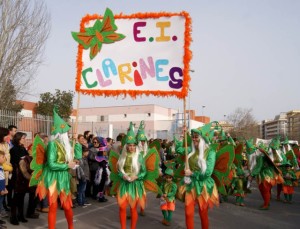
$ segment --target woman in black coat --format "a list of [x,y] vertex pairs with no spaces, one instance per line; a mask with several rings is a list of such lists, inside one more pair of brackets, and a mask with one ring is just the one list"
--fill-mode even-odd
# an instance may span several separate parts
[[12,142],[13,146],[10,151],[11,159],[11,163],[13,167],[13,171],[11,180],[10,181],[13,188],[13,197],[11,207],[11,216],[10,220],[11,224],[15,225],[19,225],[19,222],[29,222],[25,219],[23,210],[24,208],[24,199],[25,195],[28,190],[28,182],[23,176],[19,166],[19,163],[22,157],[29,155],[28,152],[25,147],[24,148],[25,142],[26,134],[22,132],[17,132],[14,137]]

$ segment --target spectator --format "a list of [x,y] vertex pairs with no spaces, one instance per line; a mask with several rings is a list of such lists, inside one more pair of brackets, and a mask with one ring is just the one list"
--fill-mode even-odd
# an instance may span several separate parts
[[30,155],[25,155],[27,156],[22,157],[19,163],[20,172],[22,172],[19,174],[20,178],[19,179],[25,187],[27,192],[29,193],[29,198],[27,212],[26,217],[34,219],[39,218],[39,214],[34,212],[36,208],[37,202],[35,196],[36,186],[29,187],[29,182],[31,178],[32,174],[33,171],[30,168],[30,164],[33,158],[32,157],[31,151],[30,150]]
[[[8,183],[9,177],[11,177],[12,172],[13,168],[10,162],[9,143],[8,145],[7,139],[9,139],[9,130],[6,128],[0,127],[0,150],[4,152],[6,161],[3,163],[3,167],[5,178],[5,185],[7,190],[9,190]],[[7,211],[11,210],[7,207],[8,203],[5,201],[5,197],[7,197],[7,195],[3,195],[3,206],[6,211]],[[8,200],[10,200],[9,205],[11,201],[11,198]]]
[[13,138],[15,135],[17,131],[17,126],[13,125],[9,125],[8,127],[9,133],[9,138],[7,139],[10,146],[10,150],[13,146],[13,143],[12,142]]
[[109,154],[112,147],[113,141],[113,139],[108,137],[106,139],[107,144],[106,147],[106,152],[108,158],[109,156]]
[[97,199],[97,187],[94,181],[95,179],[96,172],[99,166],[98,162],[95,159],[98,153],[100,145],[100,138],[98,137],[94,137],[92,143],[93,141],[93,147],[90,148],[88,157],[90,173],[90,180],[88,183],[86,191],[86,196],[92,196],[93,199]]
[[83,146],[82,147],[82,157],[79,161],[79,166],[76,171],[77,173],[78,184],[77,187],[77,201],[79,206],[84,206],[91,205],[86,201],[85,197],[85,194],[87,181],[89,181],[90,177],[89,167],[87,158],[89,153],[89,149],[87,147]]
[[122,141],[123,139],[126,135],[123,133],[121,133],[117,136],[116,141],[112,146],[111,150],[112,150],[117,153],[120,154],[120,153],[122,149]]
[[91,131],[87,130],[85,131],[84,132],[83,137],[88,141],[90,133],[90,132]]
[[22,157],[29,155],[27,150],[26,150],[24,146],[25,142],[26,134],[21,132],[17,132],[14,136],[13,140],[12,142],[13,146],[10,151],[11,157],[11,163],[13,167],[13,170],[11,182],[14,194],[13,195],[11,206],[11,215],[10,220],[11,224],[15,225],[19,225],[19,222],[25,222],[23,223],[29,222],[25,219],[23,211],[24,207],[24,199],[26,191],[26,184],[25,179],[22,179],[22,175],[20,170],[19,163]]
[[[5,158],[5,154],[4,152],[0,150],[0,210],[3,211],[3,201],[4,197],[7,193],[7,190],[5,186],[5,177],[3,168],[3,164],[4,164],[6,160]],[[1,220],[0,221],[0,225],[4,224],[6,222]],[[2,212],[1,213],[2,215]]]

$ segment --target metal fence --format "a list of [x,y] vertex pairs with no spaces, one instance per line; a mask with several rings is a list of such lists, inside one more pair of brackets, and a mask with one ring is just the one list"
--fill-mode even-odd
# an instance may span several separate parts
[[[88,130],[93,134],[99,136],[110,137],[116,139],[119,133],[127,133],[127,129],[129,126],[129,122],[123,122],[123,124],[120,122],[113,123],[109,122],[79,122],[78,125],[77,133],[82,133]],[[177,124],[174,120],[156,120],[154,125],[148,125],[146,123],[144,132],[148,139],[153,138],[153,139],[158,138],[172,140],[175,135],[178,139],[182,132],[182,126]],[[136,123],[135,128],[135,132],[137,132],[139,126]],[[74,122],[70,125],[73,127],[76,126]]]
[[[35,133],[40,132],[44,133],[50,136],[51,132],[51,127],[53,124],[53,118],[49,116],[34,115],[28,114],[23,115],[19,113],[4,110],[0,110],[0,126],[6,128],[10,125],[16,125],[19,132],[25,132],[27,135],[26,142],[26,146],[32,143]],[[127,129],[129,125],[129,122],[125,122],[122,124],[118,123],[102,122],[78,122],[77,133],[82,135],[84,131],[88,130],[95,135],[99,136],[116,138],[119,133],[127,133]],[[145,133],[148,139],[153,138],[169,139],[170,141],[175,135],[178,139],[181,134],[182,130],[182,125],[178,124],[177,120],[157,120],[152,124],[155,125],[151,127],[146,125],[145,129]],[[74,133],[75,122],[71,119],[71,127],[70,134]],[[137,123],[135,129],[136,132],[139,124]]]
[[34,116],[26,115],[26,116],[16,112],[4,110],[0,110],[0,126],[2,127],[6,127],[6,128],[10,125],[14,125],[18,127],[17,131],[23,132],[27,134],[26,141],[26,145],[31,144],[35,133],[40,132],[50,135],[51,129],[52,123],[53,125],[53,121],[52,117],[46,116],[32,115]]

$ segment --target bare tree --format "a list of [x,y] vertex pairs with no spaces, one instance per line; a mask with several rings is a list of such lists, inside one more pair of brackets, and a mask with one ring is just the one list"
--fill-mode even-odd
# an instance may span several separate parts
[[[0,0],[0,109],[10,109],[10,105],[16,101],[7,102],[7,93],[16,93],[14,98],[19,97],[30,90],[30,83],[34,82],[34,75],[39,66],[42,62],[42,58],[46,40],[48,37],[50,30],[50,16],[43,0]],[[7,90],[13,86],[13,91]]]
[[259,128],[259,127],[252,113],[252,109],[241,108],[237,108],[233,113],[227,116],[228,121],[233,127],[230,132],[230,134],[234,137],[243,137],[247,139],[252,137],[253,138],[260,137]]

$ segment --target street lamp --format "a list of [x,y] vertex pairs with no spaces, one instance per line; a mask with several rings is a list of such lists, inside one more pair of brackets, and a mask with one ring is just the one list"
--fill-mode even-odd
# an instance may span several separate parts
[[226,119],[226,114],[224,114],[224,122]]
[[203,105],[202,105],[202,116],[204,116],[204,108],[207,106]]
[[[191,90],[192,89],[189,89],[188,94],[188,111],[189,109],[188,116],[188,127],[189,131],[191,128],[190,124],[191,120],[190,114],[191,116],[191,112],[190,108],[191,110],[190,104]],[[192,73],[193,73],[196,71],[192,69],[188,70]]]
[[190,108],[191,110],[190,105],[190,100],[191,90],[189,90],[188,95],[188,104],[189,102],[188,107],[188,129],[189,131],[191,127],[190,126],[190,118],[191,120],[190,115],[191,113]]

